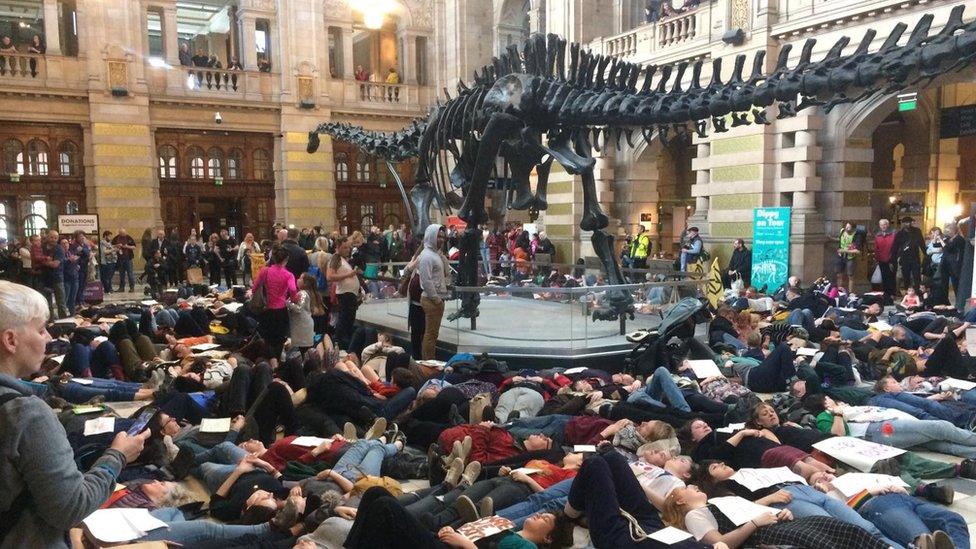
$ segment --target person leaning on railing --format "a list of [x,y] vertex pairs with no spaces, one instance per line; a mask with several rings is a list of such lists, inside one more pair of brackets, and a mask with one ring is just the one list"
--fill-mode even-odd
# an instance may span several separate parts
[[[5,36],[0,37],[0,53],[17,53],[19,52],[9,36],[3,35]],[[8,64],[6,56],[0,55],[0,75],[5,75],[7,70]],[[12,57],[9,64],[11,72],[15,72],[15,62]]]

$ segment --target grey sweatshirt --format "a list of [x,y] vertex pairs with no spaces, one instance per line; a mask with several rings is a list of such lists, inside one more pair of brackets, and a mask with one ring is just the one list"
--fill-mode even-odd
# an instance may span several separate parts
[[[85,474],[78,470],[65,430],[50,407],[38,397],[29,396],[11,400],[0,409],[0,511],[6,514],[15,498],[24,490],[28,491],[29,499],[16,524],[4,540],[0,548],[67,548],[66,537],[67,531],[100,507],[113,491],[119,473],[125,464],[125,457],[118,451],[108,449]],[[17,379],[0,373],[0,394],[15,391],[26,395],[31,393]]]
[[446,259],[437,248],[437,234],[442,226],[437,224],[431,224],[425,231],[423,242],[424,248],[420,254],[417,268],[422,290],[422,297],[443,299],[448,296],[447,279],[448,265]]

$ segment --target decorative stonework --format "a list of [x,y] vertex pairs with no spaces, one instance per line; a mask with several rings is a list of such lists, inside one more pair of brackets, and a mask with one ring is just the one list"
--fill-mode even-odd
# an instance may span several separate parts
[[433,15],[434,9],[431,0],[406,0],[406,6],[410,13],[412,27],[419,29],[433,30]]
[[750,0],[730,0],[730,8],[729,27],[732,29],[738,28],[745,29],[749,29],[749,14]]
[[314,93],[313,90],[313,81],[312,77],[302,76],[298,78],[298,96],[300,101],[312,101]]
[[339,20],[351,19],[350,6],[348,0],[325,0],[325,15],[327,19],[341,19]]
[[108,83],[110,88],[126,88],[128,85],[128,64],[124,61],[108,61]]

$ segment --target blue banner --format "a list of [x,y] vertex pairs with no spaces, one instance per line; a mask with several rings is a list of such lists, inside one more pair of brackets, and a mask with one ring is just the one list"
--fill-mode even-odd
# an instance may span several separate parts
[[754,208],[751,285],[760,290],[765,287],[771,293],[787,282],[789,275],[789,254],[791,207],[777,207],[773,208]]

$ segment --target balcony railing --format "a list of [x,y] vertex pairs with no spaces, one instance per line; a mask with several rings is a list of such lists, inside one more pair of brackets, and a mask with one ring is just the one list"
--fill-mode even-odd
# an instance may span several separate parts
[[154,96],[187,97],[205,96],[232,100],[237,99],[252,101],[277,101],[280,95],[280,75],[266,72],[218,69],[212,68],[146,64],[146,79],[150,94]]
[[378,82],[366,82],[349,79],[328,79],[329,93],[333,104],[356,109],[377,109],[401,111],[416,115],[422,114],[435,99],[432,87],[413,84],[389,84]]
[[673,15],[614,36],[597,39],[591,43],[591,48],[596,52],[634,62],[646,62],[653,56],[660,53],[670,54],[685,50],[695,44],[706,45],[711,38],[709,32],[714,6],[712,2],[706,2],[698,7],[682,13]]
[[239,85],[243,76],[243,71],[239,70],[229,70],[200,67],[198,68],[187,68],[187,86],[195,89],[222,90],[228,92],[235,92],[239,91]]
[[0,53],[0,77],[9,78],[19,78],[30,79],[37,78],[41,72],[44,56],[39,54],[7,53]]

